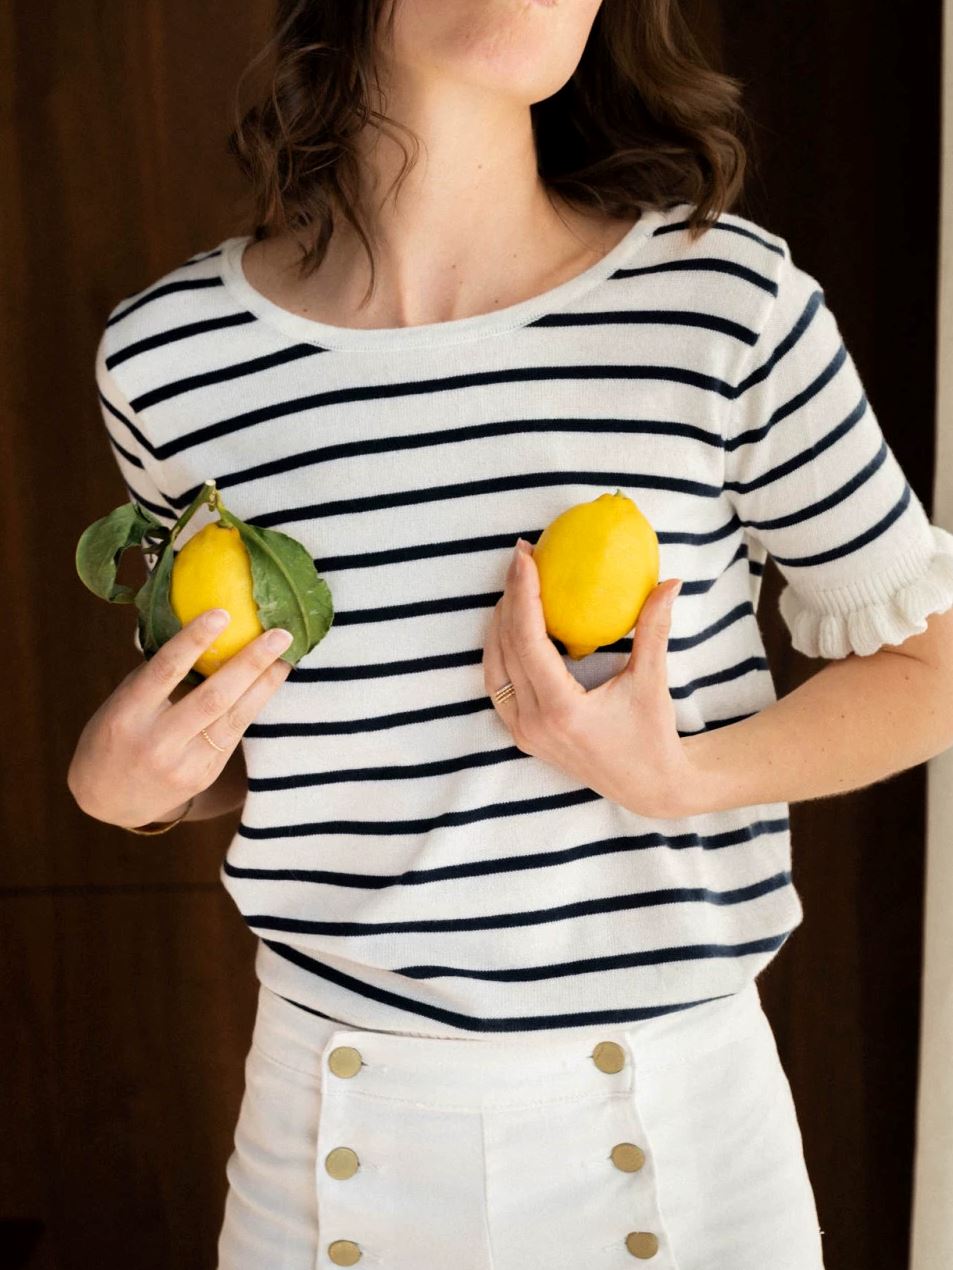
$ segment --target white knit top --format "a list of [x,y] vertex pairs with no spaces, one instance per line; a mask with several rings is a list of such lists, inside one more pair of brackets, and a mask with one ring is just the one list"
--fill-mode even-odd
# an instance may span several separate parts
[[[660,578],[682,578],[668,645],[668,679],[681,735],[733,725],[777,699],[756,614],[765,557],[772,554],[786,581],[779,607],[795,649],[826,659],[868,653],[925,629],[927,615],[953,605],[953,534],[931,523],[886,442],[819,283],[793,262],[785,238],[728,212],[694,244],[685,233],[689,204],[648,211],[599,263],[534,298],[462,320],[388,329],[341,328],[290,313],[254,290],[242,271],[243,235],[194,256],[112,309],[95,363],[103,419],[128,493],[170,526],[210,476],[235,515],[303,540],[334,594],[334,625],[268,701],[243,738],[250,791],[220,877],[259,942],[255,968],[264,985],[309,1010],[353,1026],[430,1036],[532,1035],[626,1023],[738,992],[768,964],[803,918],[792,870],[787,803],[759,804],[674,820],[632,813],[516,746],[485,692],[481,662],[485,631],[517,536],[533,541],[561,510],[618,488],[636,501],[660,538]],[[576,662],[563,661],[590,688],[619,672],[632,646],[631,635]],[[182,542],[213,518],[205,508],[188,523]]]

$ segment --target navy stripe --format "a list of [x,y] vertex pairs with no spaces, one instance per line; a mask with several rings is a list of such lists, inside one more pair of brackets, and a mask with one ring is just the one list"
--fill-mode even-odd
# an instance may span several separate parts
[[[274,723],[253,722],[245,729],[245,735],[253,737],[312,736],[342,735],[381,730],[472,714],[494,707],[489,696],[485,695],[476,698],[363,718],[342,720]],[[767,661],[759,655],[751,655],[736,663],[682,685],[669,687],[670,695],[676,699],[688,697],[697,689],[716,682],[724,682],[743,677],[752,671],[767,672]]]
[[110,370],[117,365],[127,362],[134,357],[181,340],[246,324],[257,320],[253,314],[243,312],[215,318],[183,324],[132,342],[106,357],[105,364]]
[[308,772],[288,776],[256,777],[248,776],[248,791],[280,790],[338,783],[355,780],[417,779],[517,759],[527,759],[529,755],[515,746],[507,746],[497,750],[473,753],[435,761],[401,765],[385,765],[357,768],[347,768],[321,772]]
[[261,827],[248,826],[243,821],[238,828],[238,836],[256,840],[330,834],[350,834],[372,836],[385,836],[427,833],[440,828],[476,823],[486,820],[540,812],[599,800],[603,796],[588,788],[583,788],[555,794],[492,804],[475,808],[443,813],[429,817],[367,821],[347,820],[342,819]]
[[816,398],[827,384],[835,377],[838,371],[846,362],[847,354],[845,346],[841,344],[839,349],[828,364],[813,381],[787,401],[776,408],[765,424],[747,430],[727,439],[725,448],[730,451],[743,444],[750,444],[766,436],[772,427]]
[[144,466],[140,458],[125,448],[116,440],[108,426],[104,425],[108,440],[114,448],[122,457],[127,463],[144,471]]
[[[411,560],[436,558],[461,554],[469,555],[486,550],[512,550],[518,535],[535,545],[542,533],[540,528],[520,528],[514,526],[510,531],[500,534],[409,544],[402,547],[319,557],[314,562],[319,572],[338,571],[354,568],[362,568],[401,563]],[[670,530],[656,528],[656,536],[660,544],[690,544],[701,545],[718,541],[737,533],[739,526],[738,516],[733,512],[730,518],[710,531]],[[253,515],[247,518],[257,524],[257,518]],[[744,551],[744,544],[740,544],[739,552]],[[183,505],[188,506],[192,500],[188,499]]]
[[223,287],[223,281],[221,277],[210,277],[197,279],[170,282],[160,285],[134,301],[121,311],[113,313],[106,322],[106,327],[110,327],[121,321],[130,314],[156,299],[179,292],[211,288]]
[[[630,435],[680,436],[720,450],[725,445],[722,435],[707,428],[663,420],[636,420],[605,418],[573,418],[504,420],[395,436],[371,437],[328,445],[279,457],[238,471],[219,473],[215,481],[219,490],[301,469],[305,467],[354,457],[433,447],[501,436],[603,433]],[[197,484],[177,496],[182,506],[188,506],[200,490]]]
[[661,1016],[732,995],[727,994],[670,1005],[599,1010],[542,1015],[492,1017],[472,1015],[414,1000],[401,994],[366,983],[349,974],[326,965],[290,946],[262,938],[262,943],[282,958],[322,979],[353,992],[358,996],[445,1024],[469,1031],[498,1033],[556,1029],[576,1026],[591,1027],[596,1024],[617,1024]]
[[280,868],[272,869],[236,866],[226,859],[222,865],[230,877],[268,881],[288,881],[371,890],[382,890],[397,886],[424,885],[462,878],[488,876],[540,868],[561,866],[590,858],[602,858],[634,851],[660,849],[714,851],[754,842],[761,837],[789,832],[791,818],[786,815],[770,820],[756,820],[745,825],[707,834],[692,830],[681,833],[668,834],[658,831],[614,836],[554,851],[541,851],[519,856],[487,858],[423,869],[408,869],[396,875],[345,872],[323,869]]
[[608,380],[651,380],[684,384],[730,399],[736,395],[735,387],[722,379],[681,367],[626,364],[603,364],[510,368],[408,381],[352,386],[299,396],[280,402],[273,402],[182,434],[156,447],[156,459],[164,460],[191,448],[272,420],[334,405],[362,402],[380,402],[412,396],[450,392],[481,386],[529,382]]
[[513,475],[413,489],[404,489],[384,494],[366,495],[262,513],[256,516],[254,523],[262,527],[299,521],[461,498],[506,491],[559,486],[586,485],[662,489],[715,499],[723,493],[723,484],[709,484],[680,477],[617,471],[543,471],[539,472],[523,472]]
[[790,567],[813,567],[850,555],[878,538],[899,518],[911,503],[912,489],[905,480],[903,493],[890,510],[868,529],[848,540],[836,545],[825,551],[801,556],[788,556],[772,553],[773,557],[778,564]]
[[690,272],[711,271],[735,277],[752,285],[776,297],[778,290],[777,284],[770,278],[766,277],[753,269],[734,261],[715,257],[707,258],[697,257],[691,259],[668,261],[648,266],[621,268],[612,273],[612,278],[626,278],[672,272]]
[[497,982],[535,982],[551,979],[560,979],[575,975],[626,969],[639,966],[652,966],[723,957],[737,957],[778,950],[788,938],[785,934],[733,944],[692,944],[660,949],[585,958],[543,965],[493,970],[486,970],[436,965],[424,965],[395,968],[393,972],[412,979],[423,980],[451,977]]
[[718,332],[752,346],[757,342],[757,332],[746,326],[728,319],[695,311],[656,309],[641,310],[608,310],[589,312],[557,312],[546,314],[527,324],[527,329],[537,327],[558,327],[584,325],[643,325],[688,326]]
[[764,531],[778,529],[800,524],[811,518],[835,507],[858,489],[877,472],[886,461],[890,452],[884,437],[876,454],[860,471],[826,497],[805,506],[787,515],[759,521],[741,520],[742,524]]
[[312,356],[321,351],[311,345],[299,344],[239,363],[194,375],[168,383],[137,396],[130,404],[137,412],[191,391],[272,369]]
[[814,290],[794,326],[763,363],[738,384],[734,392],[736,397],[741,395],[757,384],[763,382],[773,371],[778,362],[796,345],[809,329],[817,313],[823,305],[823,296],[819,290]]
[[[334,682],[391,677],[406,674],[417,674],[465,665],[479,664],[483,657],[482,647],[455,652],[386,662],[330,666],[299,666],[292,669],[288,676],[299,682]],[[742,601],[722,616],[694,634],[683,636],[670,636],[667,644],[669,652],[675,652],[699,645],[743,618],[756,616],[750,601]],[[625,637],[599,648],[595,652],[630,652],[632,644],[632,637]]]
[[[502,599],[503,590],[462,595],[454,595],[427,600],[414,601],[393,605],[377,605],[368,609],[337,610],[334,615],[334,624],[340,628],[346,626],[391,621],[438,614],[493,607]],[[684,596],[706,592],[713,586],[713,580],[684,579],[680,594]],[[747,548],[741,545],[725,569],[744,557]],[[617,642],[606,647],[620,651],[622,646]],[[562,642],[556,641],[563,650]]]
[[[728,231],[749,238],[782,257],[786,256],[785,248],[779,243],[771,241],[745,227],[733,223],[727,220],[722,216],[718,221],[707,222],[710,229]],[[689,221],[685,219],[679,221],[672,221],[660,226],[653,231],[653,237],[689,229]]]
[[142,449],[148,452],[152,449],[140,429],[106,398],[101,391],[97,390],[101,405],[116,419],[124,425]]
[[681,903],[701,903],[721,907],[750,902],[783,888],[791,883],[791,872],[781,871],[750,885],[721,891],[705,887],[671,887],[578,901],[548,908],[453,918],[431,918],[383,922],[321,921],[264,914],[245,915],[245,921],[252,929],[275,930],[308,934],[363,937],[368,935],[419,932],[435,933],[516,928],[619,911],[632,911]]
[[177,514],[169,509],[150,500],[140,494],[128,481],[124,479],[124,484],[131,499],[139,504],[171,527],[178,519]]
[[335,721],[271,723],[254,722],[247,727],[244,735],[252,737],[308,736],[338,735],[378,730],[439,719],[469,715],[493,707],[489,697],[484,697],[365,718]]
[[797,452],[782,462],[761,472],[758,476],[747,482],[725,480],[724,489],[744,494],[751,491],[762,488],[791,473],[816,462],[821,455],[855,427],[867,411],[868,403],[866,396],[862,396],[859,402],[842,421],[811,445]]

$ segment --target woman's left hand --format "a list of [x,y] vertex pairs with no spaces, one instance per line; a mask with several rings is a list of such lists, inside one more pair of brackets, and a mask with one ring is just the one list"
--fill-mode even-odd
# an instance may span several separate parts
[[667,684],[666,657],[671,617],[671,604],[682,583],[668,579],[649,595],[635,622],[631,656],[617,675],[588,691],[570,672],[545,629],[538,574],[530,545],[520,539],[507,571],[503,594],[491,615],[483,661],[485,687],[489,696],[510,680],[516,693],[494,707],[521,750],[552,764],[605,797],[643,816],[665,818],[679,815],[679,794],[685,795],[689,762],[676,726],[675,710]]

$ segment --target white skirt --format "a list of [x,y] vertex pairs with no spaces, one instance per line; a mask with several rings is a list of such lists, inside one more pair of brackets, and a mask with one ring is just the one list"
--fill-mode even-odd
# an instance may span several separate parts
[[245,1066],[246,1088],[226,1169],[229,1186],[218,1244],[218,1270],[307,1270],[345,1264],[384,1270],[634,1270],[823,1270],[820,1230],[791,1091],[754,981],[735,995],[623,1027],[609,1026],[558,1037],[438,1038],[351,1028],[307,1011],[261,985],[252,1042]]

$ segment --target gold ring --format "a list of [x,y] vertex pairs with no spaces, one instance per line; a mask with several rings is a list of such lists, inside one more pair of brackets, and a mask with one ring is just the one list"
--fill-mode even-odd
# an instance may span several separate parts
[[515,688],[511,682],[507,681],[503,686],[495,691],[492,695],[494,702],[499,704],[515,695]]
[[205,728],[200,729],[202,735],[203,735],[210,745],[220,752],[226,752],[226,747],[219,746],[208,734]]

